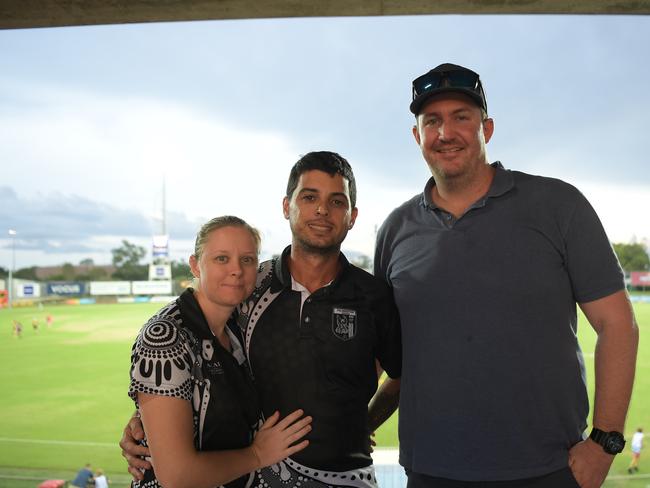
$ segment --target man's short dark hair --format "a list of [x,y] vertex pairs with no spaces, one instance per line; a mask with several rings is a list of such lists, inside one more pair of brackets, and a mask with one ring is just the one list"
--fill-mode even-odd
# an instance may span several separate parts
[[351,206],[352,208],[356,207],[356,184],[353,172],[351,167],[347,160],[335,152],[325,151],[315,151],[303,155],[294,165],[291,170],[287,186],[286,195],[289,200],[297,187],[300,176],[304,173],[311,170],[319,170],[333,176],[338,173],[343,177],[348,180]]

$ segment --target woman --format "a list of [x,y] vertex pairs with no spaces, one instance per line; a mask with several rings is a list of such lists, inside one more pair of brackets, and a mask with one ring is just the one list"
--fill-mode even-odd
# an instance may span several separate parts
[[260,237],[256,230],[237,217],[225,216],[213,219],[204,225],[197,235],[194,253],[189,261],[197,288],[185,290],[179,298],[162,309],[143,327],[132,349],[131,383],[129,394],[139,409],[151,454],[153,469],[146,472],[143,481],[134,481],[134,487],[212,487],[222,485],[237,488],[245,486],[248,473],[277,462],[307,446],[307,439],[297,443],[310,429],[311,417],[299,418],[304,414],[300,409],[281,420],[277,412],[262,425],[253,440],[251,428],[258,423],[259,408],[242,349],[240,334],[235,323],[229,320],[236,306],[252,292],[256,279]]

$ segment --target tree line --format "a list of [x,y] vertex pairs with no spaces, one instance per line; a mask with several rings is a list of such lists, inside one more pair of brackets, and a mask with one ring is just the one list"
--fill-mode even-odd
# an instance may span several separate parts
[[633,271],[650,271],[650,258],[644,245],[639,243],[614,243],[613,247],[616,253],[622,268],[628,274]]
[[[113,271],[109,272],[106,266],[96,266],[91,258],[81,260],[77,266],[69,262],[62,265],[59,273],[48,276],[47,281],[107,281],[112,280],[135,281],[144,281],[149,279],[149,265],[140,263],[146,254],[146,249],[142,246],[134,244],[126,240],[122,240],[122,244],[118,247],[111,250]],[[191,279],[191,272],[188,263],[173,260],[170,264],[174,280]],[[39,281],[37,274],[37,265],[16,270],[12,275],[18,279]],[[8,276],[8,271],[0,266],[0,277]]]
[[[114,271],[110,274],[105,267],[95,266],[92,259],[83,259],[77,267],[70,263],[63,264],[59,274],[49,276],[47,281],[96,281],[113,280],[136,281],[148,279],[148,264],[140,264],[146,253],[145,248],[122,239],[122,244],[118,247],[111,250]],[[613,248],[625,273],[628,274],[633,271],[650,271],[650,257],[645,246],[640,243],[614,243]],[[190,266],[185,262],[171,261],[172,275],[175,280],[191,279]],[[38,280],[36,272],[37,266],[18,269],[13,275],[17,278],[28,280]],[[8,270],[0,267],[0,277],[8,276]],[[369,263],[365,262],[353,263],[364,267],[369,267]]]

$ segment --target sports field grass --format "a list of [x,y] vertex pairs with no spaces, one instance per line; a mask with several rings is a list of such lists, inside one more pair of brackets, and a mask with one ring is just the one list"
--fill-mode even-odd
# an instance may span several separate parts
[[[34,479],[58,478],[69,479],[77,469],[87,462],[106,471],[116,487],[127,486],[128,480],[117,443],[123,426],[134,408],[127,394],[130,347],[139,328],[150,315],[160,308],[160,304],[66,305],[0,310],[0,412],[0,488],[34,487],[38,484]],[[626,438],[639,426],[650,428],[648,406],[650,398],[650,347],[641,341],[636,383],[626,429]],[[593,388],[593,349],[596,336],[582,318],[579,329],[589,371],[590,384]],[[377,434],[378,447],[395,447],[397,443],[397,427],[395,415]],[[636,304],[635,309],[642,334],[650,328],[650,304]],[[650,486],[650,478],[624,476],[622,480],[612,479],[607,486]],[[625,475],[629,456],[628,452],[617,457],[611,475]],[[24,328],[21,339],[12,336],[11,318],[19,319]],[[54,325],[48,329],[44,323],[46,314],[54,316]],[[39,331],[34,333],[31,324],[33,317],[39,319]],[[644,464],[642,456],[641,469],[650,473],[650,458]]]
[[[137,332],[146,319],[159,308],[161,304],[115,304],[83,306],[49,306],[40,311],[36,308],[7,310],[0,311],[0,382],[3,392],[0,401],[0,465],[13,467],[75,470],[89,462],[113,475],[126,471],[117,446],[121,428],[133,410],[133,405],[127,395],[130,346]],[[12,337],[10,320],[14,317],[24,325],[22,339]],[[54,318],[53,326],[47,330],[44,318],[49,312]],[[31,323],[33,316],[40,320],[39,333],[34,332]]]

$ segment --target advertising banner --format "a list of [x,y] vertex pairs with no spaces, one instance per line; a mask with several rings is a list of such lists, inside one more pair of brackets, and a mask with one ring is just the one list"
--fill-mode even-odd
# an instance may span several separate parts
[[630,272],[630,285],[635,286],[650,287],[650,272],[637,272]]
[[57,282],[51,282],[47,283],[47,295],[61,295],[65,296],[78,295],[83,295],[85,292],[85,284],[82,282],[64,282],[61,281]]
[[38,283],[21,283],[16,285],[15,289],[16,291],[16,296],[19,298],[31,298],[40,297],[41,293],[40,284]]
[[131,283],[127,281],[95,281],[90,283],[90,295],[129,295],[131,292]]
[[172,292],[172,281],[167,281],[158,280],[156,281],[132,281],[132,293],[135,295],[170,295]]
[[169,235],[154,235],[153,238],[152,255],[154,258],[159,257],[169,257]]
[[149,267],[149,280],[171,280],[171,266],[168,264],[151,264]]

